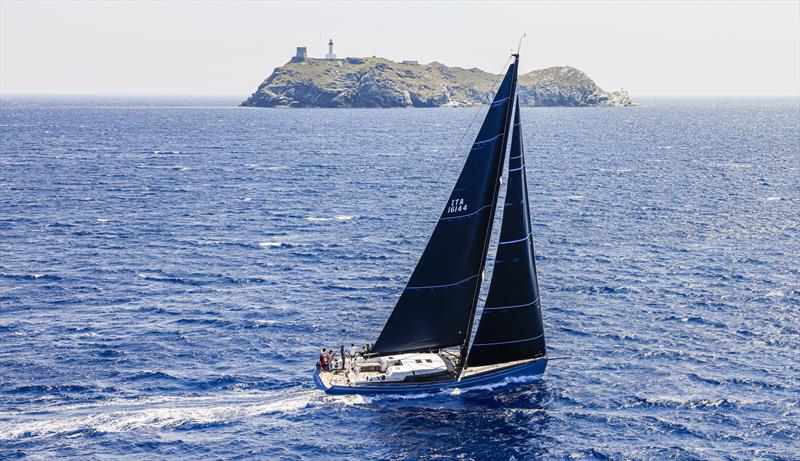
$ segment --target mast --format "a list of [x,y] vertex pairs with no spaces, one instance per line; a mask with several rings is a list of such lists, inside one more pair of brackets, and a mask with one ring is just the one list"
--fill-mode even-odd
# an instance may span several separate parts
[[[480,269],[480,283],[476,284],[470,311],[466,337],[460,347],[458,370],[459,375],[466,364],[467,357],[469,352],[469,342],[477,309],[483,279],[485,272],[485,268],[491,235],[491,231],[496,212],[498,195],[502,176],[504,161],[512,126],[512,116],[514,112],[514,105],[509,103],[504,122],[504,133],[499,161],[499,165],[494,183],[494,188],[492,202],[495,206],[492,207],[489,223],[489,229],[486,234],[483,246]],[[511,55],[514,57],[512,83],[511,81],[510,101],[516,101],[516,92],[518,73],[519,52]]]

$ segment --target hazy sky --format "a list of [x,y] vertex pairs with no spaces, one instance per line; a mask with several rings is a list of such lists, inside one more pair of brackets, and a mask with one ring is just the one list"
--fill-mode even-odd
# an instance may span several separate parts
[[800,94],[800,1],[770,2],[596,2],[472,3],[450,2],[355,3],[157,2],[23,2],[0,0],[0,89],[1,93],[188,94],[249,94],[276,67],[286,62],[299,45],[308,45],[311,56],[321,55],[329,37],[334,39],[339,56],[383,56],[394,60],[413,59],[498,72],[523,31],[528,34],[521,53],[521,71],[556,65],[571,65],[586,71],[602,88],[611,89],[626,88],[636,95],[753,95]]

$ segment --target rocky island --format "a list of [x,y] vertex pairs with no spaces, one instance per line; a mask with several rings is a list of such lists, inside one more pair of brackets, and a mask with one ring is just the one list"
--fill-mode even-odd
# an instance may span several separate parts
[[[336,59],[332,54],[327,58],[306,58],[304,48],[298,48],[298,54],[291,61],[275,70],[241,106],[254,107],[316,107],[339,108],[442,107],[473,106],[491,102],[493,95],[491,90],[498,76],[476,68],[468,69],[447,66],[437,62],[422,65],[414,61],[395,62],[381,57]],[[584,72],[572,67],[551,67],[519,75],[518,92],[522,106],[624,106],[637,105],[636,101],[624,90],[608,92],[600,88]]]

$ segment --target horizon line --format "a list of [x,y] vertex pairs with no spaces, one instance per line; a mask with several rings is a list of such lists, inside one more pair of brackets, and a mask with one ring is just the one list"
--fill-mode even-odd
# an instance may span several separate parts
[[[210,98],[215,97],[248,97],[251,93],[246,94],[238,93],[127,93],[99,93],[77,92],[71,93],[23,92],[13,92],[0,92],[0,98],[5,97],[18,97],[22,96],[27,97],[177,97],[206,97]],[[771,97],[800,98],[800,93],[643,93],[639,94],[631,93],[634,98],[641,97],[665,97],[669,98],[673,97],[677,98],[696,97]]]

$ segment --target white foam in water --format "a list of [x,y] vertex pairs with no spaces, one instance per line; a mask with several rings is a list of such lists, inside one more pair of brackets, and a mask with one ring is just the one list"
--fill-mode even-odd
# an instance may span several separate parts
[[0,412],[0,420],[9,420],[11,415],[15,421],[0,426],[0,440],[73,433],[83,431],[116,432],[156,430],[166,430],[185,425],[204,424],[222,424],[240,421],[266,414],[294,412],[315,404],[319,405],[331,402],[350,404],[364,403],[363,398],[347,396],[339,397],[328,397],[316,390],[291,393],[279,393],[258,391],[232,392],[196,397],[175,396],[142,398],[134,400],[114,399],[98,404],[65,405],[53,407],[48,411],[37,410],[33,412]]
[[323,222],[335,220],[342,221],[347,221],[351,220],[356,217],[352,215],[337,215],[333,217],[324,217],[310,216],[306,217],[306,220],[314,222]]
[[284,243],[282,242],[266,241],[264,242],[260,242],[259,241],[258,246],[263,247],[279,247],[283,245]]

